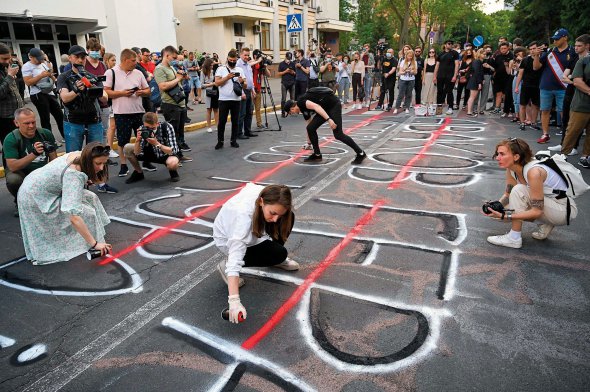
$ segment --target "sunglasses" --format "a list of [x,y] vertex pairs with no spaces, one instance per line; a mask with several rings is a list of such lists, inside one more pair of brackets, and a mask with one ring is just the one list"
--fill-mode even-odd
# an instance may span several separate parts
[[92,148],[92,152],[95,152],[102,155],[106,155],[109,154],[111,149],[110,146],[105,146],[99,145]]

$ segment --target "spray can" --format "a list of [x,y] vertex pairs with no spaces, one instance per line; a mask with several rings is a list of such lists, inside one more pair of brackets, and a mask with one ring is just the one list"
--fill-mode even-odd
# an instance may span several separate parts
[[[227,320],[229,320],[229,309],[227,308],[221,312],[221,315],[222,319]],[[238,317],[238,322],[240,323],[246,320],[243,317],[242,312],[239,312]]]
[[91,260],[102,256],[102,251],[94,248],[90,248],[87,252],[87,254],[86,255],[88,260]]

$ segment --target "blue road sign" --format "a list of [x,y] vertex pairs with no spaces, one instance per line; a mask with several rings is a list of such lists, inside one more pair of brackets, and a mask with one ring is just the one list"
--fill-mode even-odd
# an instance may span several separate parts
[[473,42],[474,46],[478,47],[482,46],[484,42],[484,39],[480,34],[473,39]]
[[433,31],[432,30],[429,34],[429,38],[434,38],[435,36],[435,32]]
[[302,14],[288,14],[287,17],[287,32],[291,33],[294,32],[300,32],[303,30],[302,23]]

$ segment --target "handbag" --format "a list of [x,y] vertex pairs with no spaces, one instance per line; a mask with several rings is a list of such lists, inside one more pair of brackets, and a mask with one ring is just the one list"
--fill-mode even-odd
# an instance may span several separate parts
[[207,97],[213,98],[218,96],[218,89],[214,87],[210,87],[212,88],[207,88],[205,92]]
[[177,84],[171,89],[165,92],[178,104],[185,100],[186,95],[185,94],[183,88],[181,88],[179,84]]

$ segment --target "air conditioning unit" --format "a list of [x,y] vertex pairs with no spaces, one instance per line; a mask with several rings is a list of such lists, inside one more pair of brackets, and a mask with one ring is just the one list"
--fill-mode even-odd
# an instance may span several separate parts
[[257,24],[254,24],[253,27],[253,33],[256,34],[260,34],[261,32],[261,26]]
[[298,47],[299,45],[299,36],[291,36],[290,39],[290,46],[293,47]]

